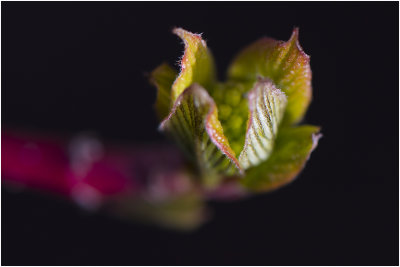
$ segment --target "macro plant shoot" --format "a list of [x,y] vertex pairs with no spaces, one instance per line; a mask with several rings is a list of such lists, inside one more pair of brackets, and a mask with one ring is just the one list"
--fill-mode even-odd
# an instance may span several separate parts
[[216,68],[214,58],[202,35],[189,32],[181,28],[174,28],[173,33],[180,37],[184,44],[184,53],[181,59],[179,72],[165,63],[156,68],[151,75],[151,81],[157,88],[157,97],[155,108],[161,121],[159,129],[174,140],[190,161],[193,174],[190,182],[202,195],[217,192],[229,186],[231,193],[242,196],[274,190],[292,181],[304,167],[312,152],[316,147],[321,136],[320,127],[311,125],[300,125],[312,98],[310,58],[303,50],[299,42],[299,29],[295,27],[288,41],[280,41],[270,38],[262,38],[246,47],[236,56],[228,69],[226,82],[217,81]]
[[102,209],[115,215],[178,230],[193,230],[211,218],[207,202],[238,200],[257,194],[275,190],[293,181],[304,167],[321,136],[319,126],[301,124],[312,98],[310,59],[300,46],[298,27],[294,29],[287,42],[264,37],[246,47],[235,56],[228,69],[225,81],[218,81],[214,57],[202,36],[176,27],[173,31],[184,43],[184,51],[179,63],[179,69],[175,69],[165,62],[150,73],[150,81],[157,89],[154,109],[160,121],[158,129],[176,144],[146,144],[118,147],[105,144],[91,134],[79,134],[69,140],[57,141],[47,139],[22,137],[7,131],[3,134],[3,149],[8,155],[4,162],[2,171],[6,181],[63,195],[85,209],[93,210]]
[[[398,149],[399,133],[398,32],[399,4],[395,2],[333,2],[321,4],[313,2],[237,1],[162,1],[40,2],[2,1],[3,40],[1,169],[2,181],[2,265],[155,265],[188,265],[333,266],[398,265],[399,194]],[[372,126],[373,121],[385,128]]]

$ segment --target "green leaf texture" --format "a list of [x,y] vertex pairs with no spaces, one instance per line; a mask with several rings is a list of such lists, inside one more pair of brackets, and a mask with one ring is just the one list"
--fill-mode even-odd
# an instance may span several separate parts
[[213,57],[207,46],[205,41],[201,37],[201,35],[192,33],[179,28],[176,28],[172,31],[183,40],[185,47],[184,54],[180,62],[181,71],[174,83],[172,87],[172,94],[171,99],[174,103],[176,100],[183,91],[193,83],[197,83],[208,89],[213,87],[216,80],[216,71]]
[[255,166],[268,158],[272,151],[278,131],[278,127],[282,119],[285,109],[287,101],[285,94],[274,86],[274,85],[269,79],[263,79],[256,83],[253,90],[250,91],[248,95],[249,111],[249,116],[244,147],[239,157],[239,162],[242,168],[246,169],[251,166]]
[[311,87],[311,73],[309,59],[300,46],[298,39],[298,29],[296,28],[287,42],[264,37],[243,50],[232,63],[228,71],[228,80],[223,83],[217,81],[214,59],[202,36],[177,28],[173,31],[183,40],[185,48],[183,56],[180,61],[180,74],[164,63],[151,74],[151,81],[158,89],[155,107],[160,118],[164,119],[159,128],[175,139],[177,143],[196,164],[203,179],[203,187],[211,184],[214,188],[224,179],[230,176],[235,179],[242,175],[241,185],[251,191],[268,191],[290,182],[300,172],[319,139],[319,128],[314,126],[291,127],[303,118],[312,98]]
[[206,90],[199,85],[195,83],[185,90],[177,99],[169,115],[160,125],[160,129],[166,132],[174,138],[187,154],[190,157],[195,161],[202,172],[210,174],[214,172],[229,175],[242,171],[236,158],[234,151],[230,148],[228,140],[224,135],[221,124],[218,119],[218,110],[213,100],[208,94]]
[[257,41],[246,48],[238,55],[231,65],[228,71],[228,78],[233,81],[242,82],[256,81],[260,76],[271,79],[275,86],[286,94],[288,101],[285,116],[283,122],[285,125],[297,123],[303,118],[312,98],[311,83],[311,71],[309,63],[309,56],[304,52],[299,43],[298,38],[298,29],[295,28],[290,39],[287,42],[279,41],[269,38],[263,38]]
[[281,128],[278,137],[276,141],[274,150],[269,159],[258,166],[247,170],[246,175],[241,181],[243,186],[252,191],[259,192],[271,191],[280,187],[292,181],[304,167],[311,153],[316,147],[321,136],[319,127],[306,125],[293,128]]

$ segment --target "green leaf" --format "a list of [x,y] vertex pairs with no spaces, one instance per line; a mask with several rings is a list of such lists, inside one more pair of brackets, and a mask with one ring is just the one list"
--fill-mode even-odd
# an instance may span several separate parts
[[182,92],[193,83],[197,83],[209,90],[213,87],[216,80],[216,73],[214,59],[205,42],[199,34],[194,34],[180,28],[176,28],[172,31],[184,41],[185,51],[180,63],[181,67],[181,71],[174,83],[172,87],[172,93],[171,100],[173,104]]
[[257,41],[246,48],[238,55],[231,65],[228,71],[228,78],[231,80],[241,82],[256,81],[259,76],[271,79],[278,89],[282,90],[286,95],[288,99],[287,107],[283,122],[284,125],[293,124],[299,122],[304,116],[312,97],[311,84],[311,71],[309,61],[309,57],[302,49],[298,40],[298,29],[295,28],[290,39],[287,42],[279,41],[269,38],[263,38]]
[[272,151],[277,134],[279,125],[283,117],[287,101],[285,94],[274,86],[274,84],[268,79],[263,79],[255,84],[254,89],[250,91],[248,95],[249,113],[246,136],[244,147],[239,157],[239,162],[242,168],[246,169],[252,166],[255,166],[268,158]]
[[265,162],[256,167],[248,169],[246,172],[246,176],[241,180],[243,186],[252,191],[260,192],[274,190],[292,181],[299,173],[303,168],[311,153],[315,148],[321,135],[319,132],[320,128],[315,126],[310,126],[306,125],[292,128],[281,128],[278,137],[276,141],[274,150],[269,159]]
[[170,110],[171,104],[171,88],[174,81],[177,75],[176,71],[169,66],[168,64],[164,63],[159,66],[151,73],[150,78],[151,83],[157,87],[157,96],[155,104],[155,108],[159,119],[164,119],[168,114]]
[[206,90],[199,85],[195,83],[188,88],[179,96],[167,118],[161,123],[160,129],[171,135],[193,161],[196,162],[201,172],[205,175],[211,175],[214,173],[230,175],[242,171],[236,158],[235,153],[231,148],[227,139],[224,135],[220,121],[218,119],[218,110],[213,100],[208,94]]
[[[310,126],[295,128],[289,127],[302,119],[311,100],[311,72],[309,62],[309,56],[304,53],[298,42],[298,29],[294,29],[292,36],[287,42],[266,38],[261,39],[242,51],[233,62],[228,72],[228,80],[224,83],[217,83],[214,60],[204,40],[199,35],[178,28],[173,31],[184,41],[185,51],[180,63],[181,67],[180,73],[170,86],[176,74],[167,66],[160,67],[153,76],[159,90],[156,106],[158,112],[164,118],[168,109],[170,112],[161,124],[160,129],[171,135],[198,167],[205,187],[211,184],[215,186],[222,182],[223,177],[242,175],[244,170],[248,171],[246,178],[242,179],[243,185],[251,190],[258,191],[271,190],[290,181],[301,170],[318,139],[316,127]],[[238,160],[235,155],[240,155]]]

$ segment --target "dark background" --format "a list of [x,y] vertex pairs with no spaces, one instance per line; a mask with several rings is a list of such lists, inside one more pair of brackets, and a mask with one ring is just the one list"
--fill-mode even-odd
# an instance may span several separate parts
[[294,26],[300,26],[300,43],[311,57],[314,99],[304,122],[322,126],[324,136],[300,177],[290,185],[275,192],[232,203],[211,203],[215,213],[214,219],[194,233],[182,234],[118,220],[103,214],[87,214],[74,205],[56,198],[32,192],[14,193],[2,187],[2,265],[70,265],[74,264],[117,265],[209,265],[398,265],[398,177],[398,46],[398,3],[315,3],[220,2],[162,3],[119,2],[45,3],[2,2],[2,128],[55,133],[72,133],[89,130],[95,131],[105,140],[134,143],[165,139],[157,131],[157,122],[152,110],[156,90],[148,84],[145,74],[164,61],[175,64],[182,52],[183,45],[171,32],[172,27],[179,26],[194,32],[202,32],[216,58],[221,80],[233,55],[246,45],[265,35],[284,40],[288,39]]

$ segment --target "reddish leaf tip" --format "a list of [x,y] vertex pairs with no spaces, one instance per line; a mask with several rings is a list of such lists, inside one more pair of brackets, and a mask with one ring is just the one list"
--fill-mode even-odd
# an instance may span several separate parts
[[306,62],[308,63],[310,60],[310,56],[304,52],[304,51],[301,45],[300,46],[299,37],[299,29],[298,27],[294,27],[292,34],[290,38],[287,42],[288,43],[294,43],[302,56],[304,56]]
[[204,46],[206,46],[206,44],[204,40],[202,38],[201,34],[195,33],[190,32],[182,28],[178,27],[175,27],[172,32],[179,37],[186,43],[187,42],[186,37],[189,36],[193,38],[195,38],[201,41]]

